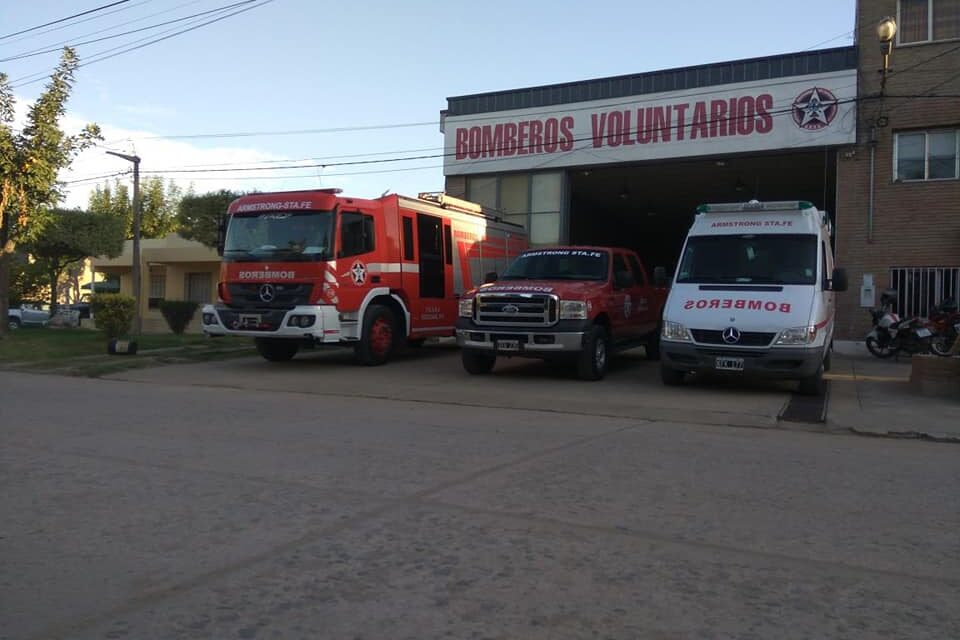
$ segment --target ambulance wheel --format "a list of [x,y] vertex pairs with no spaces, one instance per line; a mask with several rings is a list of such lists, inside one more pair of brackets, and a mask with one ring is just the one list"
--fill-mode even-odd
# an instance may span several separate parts
[[645,347],[647,359],[653,361],[658,361],[660,358],[660,328],[658,327],[655,333],[648,337]]
[[463,368],[471,375],[485,375],[491,373],[496,361],[496,354],[472,349],[462,349],[461,352]]
[[824,394],[826,382],[823,377],[824,367],[821,366],[816,373],[799,381],[798,391],[801,395],[812,396],[819,396]]
[[662,383],[667,386],[678,386],[683,384],[685,372],[672,368],[662,363],[660,369]]
[[290,361],[299,350],[299,345],[295,340],[263,338],[257,338],[255,341],[256,348],[259,354],[268,361],[277,362]]
[[383,365],[396,350],[398,332],[396,318],[390,309],[382,305],[370,305],[364,317],[361,339],[355,348],[355,354],[358,361],[362,364],[368,366]]
[[594,325],[584,338],[583,349],[580,353],[577,362],[577,371],[580,379],[593,381],[602,379],[606,375],[608,364],[608,337],[604,326]]

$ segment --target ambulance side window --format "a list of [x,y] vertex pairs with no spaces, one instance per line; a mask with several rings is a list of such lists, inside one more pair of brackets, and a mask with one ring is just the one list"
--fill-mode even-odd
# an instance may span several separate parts
[[403,244],[404,260],[414,260],[414,242],[413,219],[408,217],[402,217],[403,233]]
[[821,243],[822,260],[821,271],[822,269],[821,280],[821,287],[824,291],[828,289],[828,280],[833,276],[828,268],[827,255],[827,248],[824,242]]
[[372,216],[351,212],[341,213],[341,232],[339,257],[346,257],[364,254],[374,250],[374,220]]

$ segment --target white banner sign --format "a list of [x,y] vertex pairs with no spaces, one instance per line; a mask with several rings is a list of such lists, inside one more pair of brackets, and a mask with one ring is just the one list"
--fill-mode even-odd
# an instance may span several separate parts
[[444,175],[455,175],[543,169],[668,158],[726,154],[854,143],[856,134],[856,70],[836,72],[596,101],[474,115],[446,117]]

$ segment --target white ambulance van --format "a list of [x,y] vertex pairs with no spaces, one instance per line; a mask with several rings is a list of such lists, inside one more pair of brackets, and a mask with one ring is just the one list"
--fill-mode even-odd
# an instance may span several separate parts
[[664,311],[661,336],[661,375],[664,385],[679,385],[687,372],[710,373],[759,378],[798,380],[800,393],[815,395],[824,393],[823,371],[829,368],[836,302],[835,292],[847,290],[846,271],[834,268],[830,221],[826,214],[807,201],[751,202],[701,205],[687,236]]

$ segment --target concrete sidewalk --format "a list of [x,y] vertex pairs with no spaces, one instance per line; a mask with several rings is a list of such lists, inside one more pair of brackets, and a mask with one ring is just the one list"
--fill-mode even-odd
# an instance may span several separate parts
[[827,426],[832,429],[848,429],[860,434],[900,437],[921,437],[941,441],[960,442],[960,397],[922,395],[912,388],[909,382],[911,371],[911,357],[903,356],[896,360],[882,360],[873,356],[864,348],[862,353],[848,350],[843,353],[834,353],[832,370],[827,376],[832,382],[827,414]]

